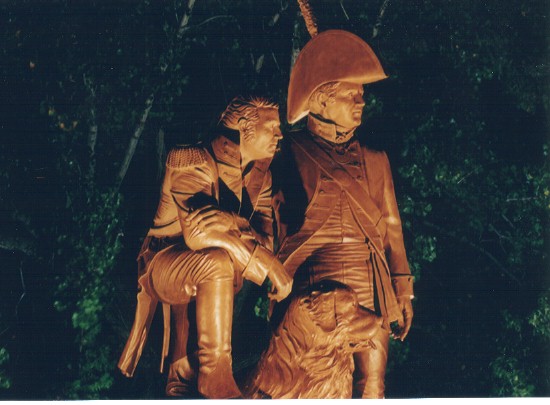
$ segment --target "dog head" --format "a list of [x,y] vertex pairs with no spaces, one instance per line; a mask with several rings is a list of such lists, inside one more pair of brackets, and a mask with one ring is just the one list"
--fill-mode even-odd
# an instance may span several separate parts
[[252,384],[244,391],[248,397],[257,398],[351,398],[352,386],[353,358],[352,353],[373,346],[371,339],[381,327],[381,318],[359,305],[355,292],[345,285],[334,281],[326,280],[313,286],[309,291],[305,291],[293,297],[283,319],[271,339],[269,348],[264,353],[257,368]]
[[312,286],[310,290],[299,295],[293,302],[294,309],[292,303],[287,315],[291,316],[292,312],[296,312],[293,316],[301,317],[302,326],[307,327],[316,338],[314,344],[321,340],[325,341],[330,336],[331,343],[347,351],[357,351],[369,346],[375,348],[371,340],[381,326],[382,319],[369,310],[360,306],[355,293],[350,287],[333,280],[324,280]]

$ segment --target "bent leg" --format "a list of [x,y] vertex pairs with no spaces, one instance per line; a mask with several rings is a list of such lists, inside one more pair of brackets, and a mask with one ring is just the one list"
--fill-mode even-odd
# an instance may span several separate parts
[[[181,307],[196,295],[197,309],[197,323],[199,358],[198,388],[201,394],[208,398],[232,398],[241,396],[233,378],[231,366],[231,338],[234,289],[233,285],[234,275],[233,264],[228,253],[224,249],[213,248],[196,251],[191,251],[178,244],[158,253],[151,265],[151,283],[160,300]],[[182,318],[182,312],[176,316],[177,335],[175,354],[179,356],[185,356],[188,333],[188,325]],[[170,367],[189,366],[181,358],[173,357],[177,360]]]
[[387,330],[379,328],[378,333],[371,339],[376,346],[376,350],[368,349],[354,354],[355,368],[354,377],[353,398],[383,398],[384,394],[385,386],[384,382],[387,362],[389,339],[389,334]]

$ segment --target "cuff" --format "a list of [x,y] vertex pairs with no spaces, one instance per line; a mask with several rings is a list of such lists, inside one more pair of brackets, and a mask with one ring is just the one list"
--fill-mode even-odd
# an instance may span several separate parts
[[269,272],[272,262],[275,258],[272,254],[259,244],[256,243],[250,259],[248,263],[242,272],[242,277],[256,284],[261,286],[265,280]]
[[413,287],[413,283],[414,277],[410,274],[393,274],[391,277],[392,281],[392,285],[395,292],[396,297],[408,296],[412,299],[414,296]]

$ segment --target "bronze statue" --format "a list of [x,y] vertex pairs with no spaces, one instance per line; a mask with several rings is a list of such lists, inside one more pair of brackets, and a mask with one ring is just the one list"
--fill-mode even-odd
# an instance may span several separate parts
[[[279,301],[289,294],[293,282],[272,253],[273,241],[270,162],[282,136],[279,127],[278,106],[263,99],[236,97],[221,116],[218,135],[211,143],[177,147],[168,154],[160,201],[153,224],[138,256],[139,272],[139,290],[134,324],[118,365],[124,375],[132,377],[142,351],[156,306],[159,301],[163,303],[165,333],[162,361],[167,356],[170,333],[170,312],[175,316],[176,337],[166,390],[168,395],[185,396],[195,382],[200,393],[207,398],[233,398],[242,396],[232,375],[231,334],[234,293],[241,287],[243,278],[261,285],[267,276],[273,284],[271,298]],[[198,358],[195,362],[187,352],[188,327],[187,305],[192,299],[196,300]]]
[[354,291],[343,284],[330,280],[325,280],[314,285],[307,291],[303,291],[294,297],[281,323],[273,335],[268,348],[263,354],[256,371],[248,386],[243,389],[247,398],[264,398],[283,399],[301,398],[314,399],[319,398],[328,399],[351,398],[353,363],[353,353],[364,350],[373,346],[371,339],[378,331],[382,319],[359,305]]
[[307,129],[287,134],[277,168],[273,167],[274,189],[274,207],[277,219],[279,242],[278,257],[294,280],[294,291],[306,291],[321,280],[334,280],[344,283],[355,291],[361,306],[382,317],[383,325],[372,338],[376,350],[369,347],[354,353],[355,367],[353,393],[354,397],[379,398],[384,396],[384,380],[390,331],[396,339],[404,340],[410,330],[413,314],[411,300],[413,296],[412,277],[407,261],[402,234],[401,222],[396,201],[389,162],[386,153],[366,149],[354,136],[354,131],[361,123],[363,106],[363,85],[384,79],[386,76],[374,52],[362,39],[346,31],[330,30],[319,34],[309,41],[300,53],[291,75],[288,92],[287,119],[292,125],[307,115]]

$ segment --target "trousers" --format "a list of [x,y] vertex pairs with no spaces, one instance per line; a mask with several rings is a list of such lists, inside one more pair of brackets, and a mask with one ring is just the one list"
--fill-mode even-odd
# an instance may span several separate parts
[[[231,369],[231,333],[234,290],[234,267],[229,254],[223,249],[211,248],[194,251],[188,249],[182,242],[161,250],[145,265],[145,273],[139,278],[140,290],[137,297],[136,317],[118,366],[125,375],[131,376],[140,357],[158,301],[175,308],[176,322],[176,346],[173,352],[175,360],[170,367],[167,391],[169,395],[184,395],[189,390],[185,380],[196,379],[198,391],[206,398],[233,398],[242,396],[234,381]],[[188,333],[187,304],[196,296],[197,310],[198,358],[198,374],[188,361],[186,351]],[[163,348],[163,358],[167,353]]]
[[[304,246],[302,254],[308,258],[299,268],[295,276],[295,290],[306,289],[313,284],[325,279],[338,281],[351,287],[356,293],[360,305],[373,311],[380,315],[377,300],[374,278],[374,270],[370,259],[373,254],[365,243],[333,244]],[[355,365],[353,394],[354,398],[383,398],[385,387],[384,380],[387,362],[389,339],[389,330],[381,328],[372,340],[376,347],[376,350],[370,348],[354,354],[354,361]]]

